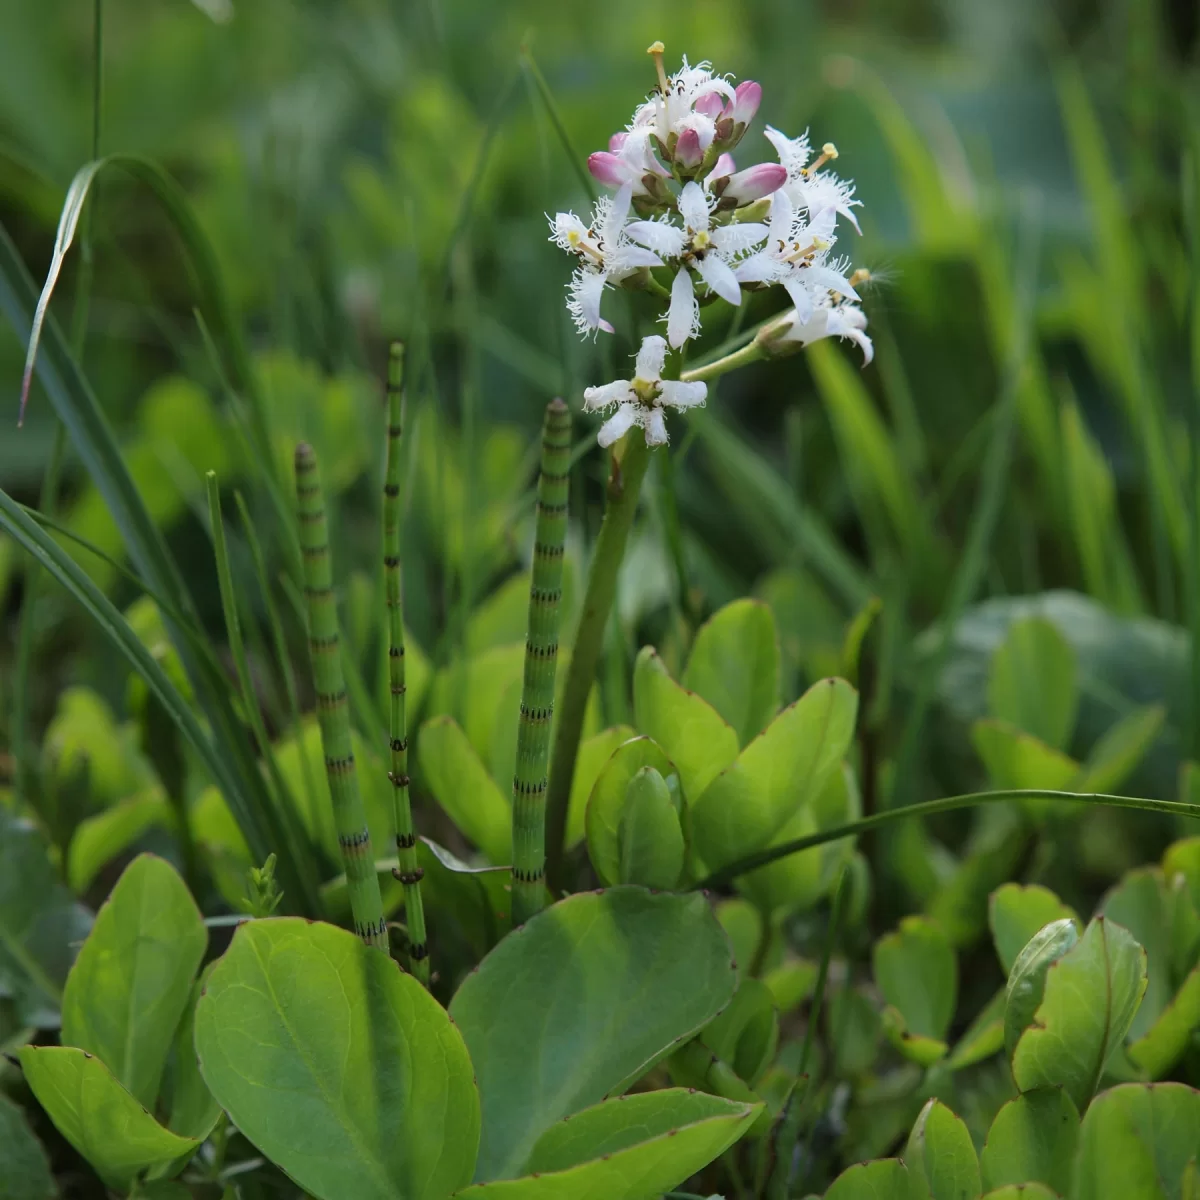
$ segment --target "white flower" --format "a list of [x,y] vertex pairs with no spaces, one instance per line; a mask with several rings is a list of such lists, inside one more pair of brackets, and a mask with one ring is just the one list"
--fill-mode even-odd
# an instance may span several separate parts
[[852,207],[861,206],[861,201],[853,199],[854,187],[852,183],[842,180],[832,172],[820,170],[824,163],[838,157],[837,148],[831,143],[824,144],[820,157],[810,164],[811,149],[807,133],[793,140],[772,127],[767,127],[765,135],[777,151],[780,162],[788,172],[788,179],[783,188],[797,209],[807,210],[811,214],[830,209],[848,219],[858,233],[862,233]]
[[873,343],[866,333],[867,317],[857,306],[847,303],[836,303],[829,299],[815,309],[807,320],[801,321],[795,312],[788,314],[793,322],[778,340],[799,342],[802,347],[825,337],[834,336],[855,342],[863,352],[863,366],[869,365],[873,358]]
[[665,445],[668,440],[664,414],[664,405],[680,410],[704,406],[707,389],[705,384],[661,380],[661,373],[667,351],[667,343],[661,336],[653,335],[644,339],[636,357],[635,376],[632,380],[617,380],[599,387],[588,387],[584,393],[584,410],[588,412],[615,410],[599,430],[597,441],[603,448],[611,445],[635,425],[644,429],[647,446]]
[[737,263],[734,277],[741,283],[782,283],[792,300],[801,321],[807,320],[829,291],[856,301],[860,298],[838,263],[830,263],[828,255],[835,239],[834,230],[836,215],[832,207],[808,216],[807,220],[798,216],[789,195],[782,189],[773,194],[765,248]]
[[600,197],[596,202],[591,223],[587,225],[572,212],[558,213],[550,222],[551,240],[565,250],[578,256],[579,264],[568,287],[567,308],[581,334],[602,329],[612,333],[613,327],[600,316],[600,303],[604,288],[611,282],[618,282],[642,267],[662,266],[662,261],[656,253],[630,240],[626,227],[632,197],[632,184],[626,182],[614,197]]
[[741,303],[741,289],[733,267],[734,262],[767,236],[767,227],[759,222],[711,226],[712,198],[697,182],[689,182],[683,188],[677,202],[684,228],[663,220],[633,221],[625,229],[629,237],[664,258],[681,260],[672,288],[670,308],[667,315],[668,339],[675,349],[699,332],[699,312],[689,268],[694,267],[710,290],[735,306]]
[[[703,62],[694,67],[690,66],[685,56],[681,69],[668,79],[662,65],[660,45],[655,56],[660,78],[659,89],[636,110],[629,129],[650,128],[665,148],[672,133],[678,135],[689,129],[694,130],[699,139],[702,150],[707,150],[715,135],[716,119],[724,106],[705,99],[711,95],[723,97],[732,104],[736,99],[735,89],[727,80],[712,73],[710,62]],[[704,101],[697,110],[697,101]]]

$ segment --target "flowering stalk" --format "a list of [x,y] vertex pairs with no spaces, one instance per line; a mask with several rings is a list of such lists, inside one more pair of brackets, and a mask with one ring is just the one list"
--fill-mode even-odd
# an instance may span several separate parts
[[513,845],[512,896],[514,925],[521,924],[542,909],[545,893],[547,763],[553,714],[568,498],[571,423],[568,409],[560,398],[547,405],[543,428],[542,454],[537,496],[535,534],[527,628],[526,652],[513,785],[512,841]]
[[389,751],[391,768],[388,774],[393,790],[398,867],[392,872],[404,889],[405,915],[409,940],[409,966],[413,975],[427,988],[430,980],[429,954],[420,882],[424,874],[418,862],[409,788],[406,712],[406,680],[400,545],[400,456],[403,416],[403,344],[393,343],[390,351],[387,388],[388,407],[387,444],[383,507],[383,559],[389,635],[388,664],[390,695]]
[[340,641],[329,551],[327,524],[316,458],[311,446],[301,443],[295,450],[297,508],[307,608],[310,657],[315,683],[318,719],[338,841],[343,860],[355,931],[369,945],[387,952],[388,938],[365,813],[357,781],[340,648]]

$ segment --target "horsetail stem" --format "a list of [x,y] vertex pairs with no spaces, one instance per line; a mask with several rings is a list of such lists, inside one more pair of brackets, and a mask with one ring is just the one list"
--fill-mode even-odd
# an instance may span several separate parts
[[420,883],[423,873],[418,861],[409,790],[406,708],[406,681],[400,548],[401,501],[400,496],[404,350],[402,343],[396,342],[390,348],[387,389],[388,415],[383,512],[383,560],[389,636],[388,665],[390,692],[389,744],[391,768],[388,775],[393,787],[398,868],[392,872],[403,886],[409,941],[409,967],[415,977],[427,987],[430,982],[429,953]]
[[302,443],[296,447],[295,462],[298,525],[303,562],[310,656],[316,692],[318,719],[338,841],[341,849],[355,929],[364,942],[388,952],[388,939],[365,812],[358,786],[354,760],[328,542],[328,531],[316,456],[310,445]]
[[543,428],[541,466],[537,492],[535,538],[528,616],[526,650],[513,789],[513,850],[512,891],[514,924],[520,924],[543,908],[545,892],[545,806],[551,722],[553,716],[564,549],[567,515],[570,446],[570,415],[561,398],[547,405]]

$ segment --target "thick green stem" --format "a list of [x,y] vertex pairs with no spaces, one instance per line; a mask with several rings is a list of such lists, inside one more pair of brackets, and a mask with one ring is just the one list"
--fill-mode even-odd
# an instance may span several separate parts
[[366,943],[387,952],[388,940],[370,836],[357,780],[340,647],[340,641],[328,541],[328,530],[315,454],[310,446],[301,443],[295,453],[297,507],[304,574],[311,664],[315,683],[318,718],[338,840],[341,848],[355,930]]
[[561,876],[568,802],[586,705],[596,673],[606,625],[616,590],[618,574],[635,514],[642,482],[650,459],[650,451],[640,430],[635,429],[628,437],[622,459],[613,458],[607,493],[607,507],[589,567],[584,603],[575,635],[563,696],[563,702],[555,730],[547,796],[547,871],[551,891],[556,893],[563,884]]
[[720,377],[729,372],[765,358],[766,352],[757,338],[745,346],[715,361],[683,373],[680,377],[685,382],[706,382]]
[[391,347],[387,385],[388,405],[387,445],[383,508],[383,560],[389,639],[387,652],[390,696],[389,723],[390,780],[393,787],[398,866],[393,873],[403,886],[409,942],[409,966],[414,976],[428,988],[430,977],[429,950],[420,882],[424,871],[419,867],[409,787],[406,697],[406,679],[401,564],[401,445],[403,418],[403,345],[395,342]]
[[535,534],[527,628],[526,652],[513,784],[512,867],[513,924],[518,926],[542,909],[545,895],[547,764],[553,715],[568,499],[571,425],[569,411],[560,398],[547,405],[543,427],[541,465],[537,494]]

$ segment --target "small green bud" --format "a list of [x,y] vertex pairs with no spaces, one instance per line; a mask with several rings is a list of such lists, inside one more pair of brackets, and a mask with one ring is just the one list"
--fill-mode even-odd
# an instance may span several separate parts
[[620,854],[620,881],[664,890],[676,887],[684,866],[685,846],[677,803],[661,774],[652,767],[644,767],[636,773],[627,786],[618,835]]

